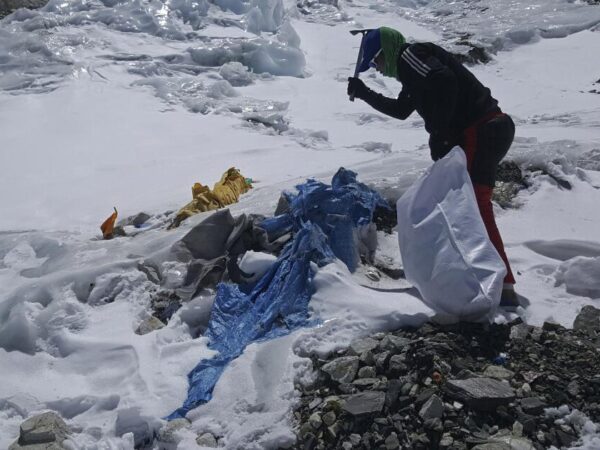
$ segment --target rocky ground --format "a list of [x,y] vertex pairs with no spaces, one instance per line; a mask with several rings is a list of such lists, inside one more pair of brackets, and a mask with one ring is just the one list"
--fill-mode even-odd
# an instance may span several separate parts
[[0,0],[0,19],[20,8],[25,8],[34,9],[39,8],[45,5],[48,0]]
[[325,359],[312,358],[317,380],[309,386],[297,386],[303,397],[296,413],[298,441],[296,448],[309,449],[458,449],[492,450],[566,448],[576,442],[583,431],[594,427],[588,420],[600,423],[600,309],[585,307],[570,330],[549,322],[540,328],[518,322],[501,325],[461,324],[446,326],[429,323],[418,329],[376,334],[354,342],[346,349]]

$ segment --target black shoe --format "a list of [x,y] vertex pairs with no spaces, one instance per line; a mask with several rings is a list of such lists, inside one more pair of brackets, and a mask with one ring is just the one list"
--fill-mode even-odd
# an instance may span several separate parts
[[513,288],[504,288],[501,294],[500,307],[506,309],[515,309],[521,305],[519,301],[518,296]]

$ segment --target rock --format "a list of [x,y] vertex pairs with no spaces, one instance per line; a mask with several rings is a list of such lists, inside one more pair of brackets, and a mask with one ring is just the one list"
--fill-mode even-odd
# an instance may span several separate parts
[[415,406],[418,408],[422,407],[437,391],[438,390],[434,389],[429,388],[422,391],[415,400]]
[[439,445],[440,449],[444,450],[449,448],[454,442],[454,440],[452,436],[448,434],[444,434],[441,439]]
[[166,423],[158,432],[158,442],[166,444],[177,444],[179,440],[176,435],[177,431],[190,426],[190,421],[186,419],[176,419]]
[[307,436],[312,435],[314,430],[311,424],[309,423],[303,423],[300,428],[298,433],[299,437],[303,439],[307,439]]
[[365,352],[375,350],[380,342],[370,337],[365,338],[353,341],[350,345],[348,353],[351,355],[357,356],[361,355]]
[[359,365],[359,360],[358,356],[348,356],[337,358],[321,367],[323,371],[330,375],[331,379],[341,384],[344,383],[349,383],[353,381],[357,373]]
[[509,380],[513,378],[515,374],[514,372],[501,366],[494,365],[490,365],[484,370],[483,374],[485,377],[498,379],[499,380]]
[[[300,424],[298,447],[322,450],[329,448],[372,448],[385,449],[396,444],[390,436],[394,432],[401,448],[416,450],[466,450],[472,448],[492,450],[537,450],[568,447],[580,434],[568,420],[557,420],[575,407],[595,423],[600,422],[600,364],[600,335],[589,336],[581,332],[547,324],[545,329],[514,322],[510,324],[472,324],[444,325],[431,323],[419,329],[403,329],[390,333],[381,333],[371,339],[381,342],[368,364],[360,353],[357,372],[359,378],[344,384],[333,383],[323,373],[307,388],[300,387],[303,397],[295,416]],[[550,399],[553,405],[566,404],[556,417],[544,415],[545,401]],[[327,400],[332,395],[340,397],[341,407],[328,416]],[[316,431],[309,423],[309,418],[317,410],[324,422]],[[348,353],[337,353],[324,362],[313,358],[316,367]],[[507,363],[491,363],[490,359],[497,355],[502,356]],[[349,433],[358,434],[363,437],[353,444]],[[400,377],[397,372],[399,363],[407,367]],[[397,345],[403,342],[409,342],[403,348]],[[439,371],[441,379],[434,379]]]
[[393,353],[398,353],[410,343],[410,340],[408,339],[396,336],[390,334],[385,336],[379,343],[379,349],[382,351],[390,351]]
[[398,399],[398,407],[403,408],[413,403],[413,399],[411,397],[407,396],[400,396]]
[[361,439],[361,436],[353,433],[349,437],[350,443],[355,446],[356,446],[360,443]]
[[426,434],[422,433],[424,434],[412,434],[410,437],[411,442],[412,446],[411,448],[415,448],[430,449],[431,447],[430,445],[431,443],[429,439]]
[[555,322],[547,321],[543,323],[542,329],[545,331],[557,331],[563,328],[560,324],[559,324]]
[[395,450],[399,448],[400,447],[400,443],[397,435],[394,431],[385,439],[384,443],[386,449],[391,450]]
[[534,328],[531,334],[532,339],[537,342],[538,341],[540,340],[543,333],[543,330],[540,328],[536,328],[538,327]]
[[317,411],[310,416],[308,420],[313,429],[319,429],[321,426],[323,421],[322,420],[321,416]]
[[579,383],[577,381],[573,380],[567,386],[567,391],[572,397],[576,397],[579,395],[580,391]]
[[129,226],[133,226],[139,228],[152,217],[148,213],[141,212],[136,215],[133,215],[123,219],[118,222],[118,226],[122,227]]
[[143,320],[135,331],[136,334],[140,335],[144,335],[162,328],[166,325],[157,318],[153,316],[151,316]]
[[448,380],[445,386],[448,395],[458,400],[468,404],[471,408],[486,411],[492,410],[501,405],[509,403],[514,400],[516,396],[514,390],[507,384],[491,378],[472,378],[464,380]]
[[530,326],[524,323],[521,323],[512,327],[511,328],[510,335],[510,339],[515,340],[522,340],[526,339],[529,335],[530,330]]
[[496,181],[496,183],[493,192],[493,200],[497,203],[503,208],[508,208],[518,206],[514,204],[514,200],[517,195],[522,188],[522,185],[514,182],[508,182]]
[[376,370],[374,367],[370,366],[366,366],[359,369],[358,374],[358,378],[375,378],[376,376]]
[[69,430],[66,424],[60,416],[53,412],[47,412],[32,417],[23,422],[20,427],[20,433],[18,441],[10,446],[10,450],[25,449],[31,448],[35,450],[34,445],[40,449],[62,449],[62,443],[68,436]]
[[344,394],[353,394],[357,392],[357,387],[352,384],[344,383],[346,384],[340,384],[338,388],[341,393]]
[[385,370],[391,354],[389,353],[391,352],[387,351],[381,353],[375,354],[375,361],[376,369],[381,372]]
[[[25,445],[23,446],[16,441],[8,447],[8,450],[65,450],[64,446],[55,442],[38,444]],[[0,15],[2,12],[0,10]]]
[[378,378],[357,378],[351,383],[355,386],[359,387],[372,387],[380,381]]
[[378,391],[374,391],[370,392],[365,392],[352,395],[346,398],[342,409],[354,416],[358,416],[366,414],[378,413],[382,411],[385,400],[385,393]]
[[497,180],[504,182],[512,182],[522,184],[524,183],[523,176],[522,172],[520,168],[515,162],[506,160],[499,164],[497,171]]
[[147,261],[142,261],[138,263],[137,268],[147,276],[148,280],[155,284],[160,284],[161,280],[161,276],[160,271],[156,266],[152,264]]
[[134,437],[134,444],[135,448],[141,447],[152,443],[154,434],[154,429],[156,425],[153,419],[140,415],[139,408],[133,407],[131,408],[123,409],[118,411],[115,427],[115,434],[120,437],[129,432],[133,433]]
[[323,409],[326,411],[333,411],[337,413],[341,412],[342,406],[342,401],[339,397],[335,396],[328,396],[323,403],[324,404]]
[[335,413],[332,411],[330,411],[328,412],[322,416],[322,420],[324,424],[325,423],[326,426],[330,426],[334,424],[337,418]]
[[[508,434],[503,436],[493,438],[493,442],[489,442],[491,443],[508,445],[508,447],[502,447],[496,448],[499,450],[535,450],[535,447],[529,439],[523,437],[519,437]],[[496,450],[494,447],[493,450]]]
[[218,444],[216,439],[211,433],[207,432],[206,432],[196,438],[196,442],[199,446],[204,447],[217,448]]
[[440,434],[443,433],[444,428],[442,422],[439,418],[431,418],[424,421],[424,427],[427,431],[431,432],[435,432]]
[[524,412],[528,414],[537,415],[541,414],[546,407],[547,409],[547,404],[543,401],[538,398],[534,397],[529,397],[521,399],[521,407]]
[[359,360],[362,365],[369,366],[374,366],[375,364],[375,360],[374,353],[371,351],[365,351],[360,355]]
[[153,312],[153,316],[157,318],[162,322],[166,324],[182,305],[182,300],[176,292],[168,290],[162,290],[151,296],[151,305]]
[[336,423],[326,428],[326,434],[330,440],[336,440],[338,436],[340,429],[339,425]]
[[318,398],[315,398],[309,403],[308,408],[311,410],[315,409],[317,407],[323,403],[323,401],[321,398],[317,397]]
[[432,395],[429,399],[423,406],[419,412],[419,416],[424,420],[433,419],[440,419],[443,415],[444,410],[444,406],[442,400],[436,395]]
[[456,378],[459,379],[463,380],[471,378],[475,378],[479,377],[479,374],[477,374],[467,369],[462,369],[457,375],[456,373]]
[[390,380],[388,383],[388,388],[386,394],[385,402],[385,406],[389,409],[395,408],[397,406],[402,384],[400,380]]
[[500,442],[490,442],[488,443],[480,444],[473,447],[472,450],[512,450],[513,448],[508,444]]
[[520,422],[516,421],[513,425],[512,432],[514,436],[521,437],[523,434],[523,430],[524,432],[523,426]]
[[408,369],[405,363],[405,357],[402,355],[393,355],[390,359],[388,365],[388,369],[391,373],[396,374],[404,374]]
[[564,430],[557,429],[556,431],[556,435],[558,440],[562,447],[569,448],[577,439],[576,437],[569,433],[562,431]]
[[36,9],[45,6],[48,0],[0,0],[0,19],[20,8]]

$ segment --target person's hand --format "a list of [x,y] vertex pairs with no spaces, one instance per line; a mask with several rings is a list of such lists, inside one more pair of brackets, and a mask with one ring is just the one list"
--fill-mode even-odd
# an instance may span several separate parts
[[348,80],[347,94],[350,96],[354,95],[354,97],[363,99],[368,88],[366,86],[362,80],[356,77],[349,77]]
[[429,140],[430,153],[432,160],[436,161],[441,158],[445,156],[456,144],[455,139],[448,139],[436,134],[431,134]]

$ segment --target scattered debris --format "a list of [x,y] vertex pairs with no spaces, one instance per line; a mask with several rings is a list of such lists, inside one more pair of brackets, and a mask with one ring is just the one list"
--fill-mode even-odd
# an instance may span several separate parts
[[125,235],[124,231],[122,227],[115,227],[115,223],[118,216],[118,212],[115,206],[114,208],[114,212],[101,224],[100,228],[103,234],[103,238],[107,240],[112,238],[116,236],[121,236]]
[[223,175],[220,181],[215,184],[212,190],[208,187],[199,183],[195,183],[192,188],[192,194],[193,200],[182,208],[176,215],[170,228],[176,228],[187,218],[200,212],[204,212],[218,209],[231,204],[238,202],[241,194],[245,193],[252,188],[251,179],[245,178],[236,168],[232,167],[227,170]]

